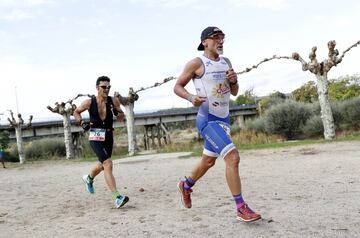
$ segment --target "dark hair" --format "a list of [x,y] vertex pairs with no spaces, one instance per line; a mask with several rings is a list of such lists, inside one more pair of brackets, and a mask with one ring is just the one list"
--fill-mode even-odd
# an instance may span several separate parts
[[98,86],[102,80],[103,81],[110,82],[110,78],[106,76],[102,76],[98,77],[98,78],[96,82],[96,86]]

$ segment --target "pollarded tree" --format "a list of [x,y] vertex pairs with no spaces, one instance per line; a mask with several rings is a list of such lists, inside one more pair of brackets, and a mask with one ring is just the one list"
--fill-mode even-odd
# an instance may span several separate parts
[[125,107],[126,123],[127,127],[128,143],[128,151],[129,155],[135,155],[139,150],[137,143],[135,128],[134,109],[134,105],[135,101],[137,101],[139,97],[136,92],[134,92],[133,88],[129,88],[129,92],[127,97],[123,97],[117,92],[114,93],[114,97],[118,97],[119,100],[121,104]]
[[10,109],[10,114],[11,118],[7,118],[10,124],[10,126],[14,128],[17,142],[17,146],[19,158],[19,160],[21,164],[25,162],[25,154],[23,142],[22,137],[22,127],[30,127],[33,117],[34,116],[30,115],[29,120],[27,124],[24,124],[24,121],[20,113],[18,113],[18,119],[16,120],[13,115],[13,113]]
[[279,56],[275,55],[270,58],[266,58],[257,64],[238,73],[236,74],[242,74],[250,72],[253,69],[258,68],[259,65],[274,59],[292,59],[301,62],[303,71],[307,71],[308,70],[316,76],[317,80],[317,87],[318,97],[321,109],[321,118],[323,123],[324,129],[324,138],[327,140],[331,140],[335,138],[335,130],[334,121],[330,104],[328,92],[329,88],[329,82],[327,77],[328,73],[333,66],[337,66],[342,60],[347,52],[360,44],[360,41],[358,41],[354,44],[345,50],[339,58],[339,51],[335,49],[336,43],[335,41],[328,41],[328,48],[329,52],[328,54],[328,58],[319,63],[316,57],[316,53],[317,47],[313,47],[309,55],[310,62],[304,61],[297,52],[293,53],[291,57],[287,56]]
[[53,109],[51,106],[47,106],[47,110],[48,109],[52,112],[57,113],[63,116],[64,134],[64,139],[66,151],[66,158],[69,159],[73,159],[75,158],[75,154],[73,146],[72,139],[71,125],[70,116],[72,116],[75,109],[76,109],[76,105],[72,103],[74,100],[82,96],[86,96],[91,97],[91,95],[87,94],[78,94],[75,98],[71,99],[66,102],[55,103],[55,107]]
[[166,77],[162,82],[157,82],[150,86],[146,87],[141,87],[141,88],[137,90],[133,90],[133,88],[129,88],[128,96],[127,97],[123,97],[117,92],[115,92],[114,97],[118,97],[120,101],[121,104],[125,106],[126,112],[126,122],[127,126],[128,142],[128,149],[129,155],[134,155],[139,149],[137,145],[136,135],[135,133],[134,112],[134,107],[135,101],[137,101],[139,97],[138,93],[145,90],[157,87],[172,80],[176,79],[176,77]]
[[298,53],[293,53],[292,58],[297,61],[301,62],[303,71],[307,71],[308,70],[316,76],[317,80],[317,90],[319,97],[319,101],[321,109],[321,118],[323,123],[324,129],[324,138],[327,140],[331,140],[335,138],[335,129],[333,116],[332,112],[328,93],[329,88],[328,73],[333,66],[337,66],[342,60],[345,55],[350,49],[359,45],[360,41],[357,42],[344,51],[339,58],[339,50],[335,49],[336,43],[335,41],[328,41],[328,48],[329,52],[328,54],[328,58],[319,63],[316,57],[316,53],[317,47],[313,47],[309,55],[309,63],[302,59]]

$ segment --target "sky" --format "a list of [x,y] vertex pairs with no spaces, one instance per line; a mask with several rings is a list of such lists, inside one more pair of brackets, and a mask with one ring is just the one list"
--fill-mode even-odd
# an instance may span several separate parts
[[[200,41],[201,31],[208,26],[218,26],[226,35],[224,46],[224,55],[230,59],[236,72],[241,71],[275,54],[289,56],[296,51],[307,61],[311,48],[316,45],[318,60],[323,61],[327,56],[327,41],[336,40],[338,51],[342,52],[360,39],[360,2],[356,0],[335,1],[331,0],[310,1],[276,0],[116,0],[0,0],[0,115],[0,123],[6,122],[9,110],[21,113],[26,120],[32,114],[35,121],[42,121],[51,118],[61,119],[60,115],[50,112],[46,107],[75,97],[79,93],[96,94],[95,82],[98,77],[104,75],[110,77],[112,88],[110,94],[117,90],[121,95],[126,96],[130,87],[136,90],[142,87],[150,86],[170,76],[179,76],[187,62],[203,53],[196,49]],[[248,73],[239,75],[240,94],[250,89],[259,97],[277,91],[289,93],[310,80],[316,80],[315,76],[308,71],[302,71],[301,64],[296,60],[271,60]],[[176,96],[173,92],[175,79],[159,87],[139,92],[139,99],[135,104],[135,113],[178,107],[191,107],[187,101]],[[342,63],[330,70],[328,77],[333,78],[360,73],[360,45],[346,54]],[[186,88],[191,92],[195,92],[193,85],[189,83]],[[78,105],[86,98],[80,98],[74,102]]]

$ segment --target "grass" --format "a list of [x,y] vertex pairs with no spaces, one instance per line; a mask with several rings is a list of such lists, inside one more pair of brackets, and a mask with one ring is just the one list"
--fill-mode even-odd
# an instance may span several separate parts
[[[236,147],[241,151],[253,150],[270,149],[278,149],[292,147],[297,146],[317,144],[327,143],[331,143],[341,141],[360,141],[360,132],[354,132],[354,133],[342,135],[338,135],[336,139],[331,141],[326,140],[322,139],[310,139],[300,140],[282,141],[266,143],[260,143],[256,144],[252,143],[239,143],[235,142]],[[192,151],[191,155],[182,157],[183,158],[197,157],[201,156],[202,152],[202,143],[196,143],[197,146],[194,149],[194,143],[192,143],[193,150],[189,148],[186,150],[186,146],[183,146],[184,151]],[[166,152],[172,152],[171,150]],[[162,152],[162,150],[159,151]]]
[[[286,141],[279,141],[279,138],[256,134],[252,135],[248,132],[241,136],[237,134],[232,137],[235,145],[240,151],[253,150],[287,148],[296,146],[317,144],[326,143],[331,143],[339,141],[360,141],[360,131],[351,131],[349,132],[343,132],[338,134],[335,140],[329,141],[322,139],[310,139]],[[203,147],[203,141],[192,140],[183,142],[174,143],[167,145],[162,148],[157,149],[155,153],[162,153],[181,152],[188,151],[193,152],[188,156],[179,157],[182,158],[199,157],[202,155]],[[64,160],[64,157],[53,157],[45,159],[28,159],[25,164],[40,164],[49,162],[54,163],[63,161],[74,162],[95,162],[99,160],[94,153],[86,153],[85,157],[79,158],[72,160]],[[114,147],[113,155],[112,159],[120,159],[128,156],[127,147],[122,147]],[[18,163],[10,162],[5,162],[6,168],[16,168],[22,165]]]

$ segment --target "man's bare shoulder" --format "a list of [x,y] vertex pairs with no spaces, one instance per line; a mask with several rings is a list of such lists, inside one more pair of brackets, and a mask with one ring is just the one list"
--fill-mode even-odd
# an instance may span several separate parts
[[120,99],[116,96],[110,96],[114,105],[116,105],[120,104]]
[[183,71],[187,72],[191,72],[197,74],[196,72],[201,69],[202,65],[203,65],[201,59],[198,57],[191,59],[187,64],[186,63],[185,70]]
[[91,104],[91,100],[92,100],[90,97],[89,99],[85,99],[81,104],[80,107],[84,109],[89,109]]
[[187,63],[188,66],[196,67],[200,67],[202,64],[202,62],[200,58],[199,57],[195,57],[197,58],[194,58]]

